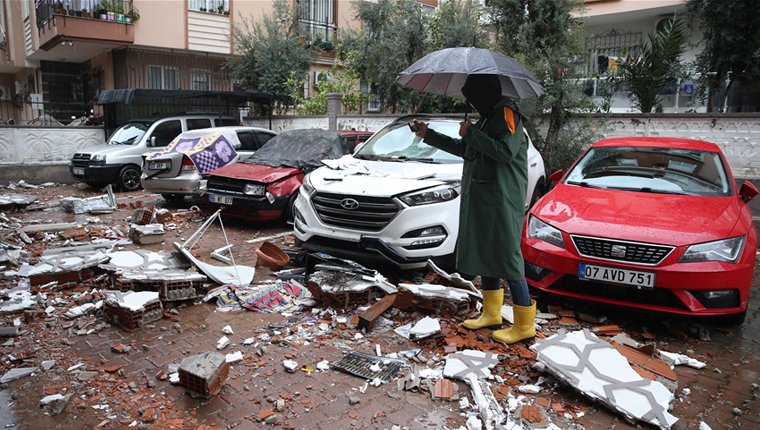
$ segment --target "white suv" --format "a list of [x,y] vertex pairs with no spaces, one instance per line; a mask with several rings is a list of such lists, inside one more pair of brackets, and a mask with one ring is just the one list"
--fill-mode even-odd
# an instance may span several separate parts
[[[428,258],[449,268],[453,263],[459,219],[459,196],[463,159],[426,144],[412,133],[407,124],[413,119],[428,122],[433,130],[457,138],[460,120],[416,115],[399,118],[376,133],[350,156],[331,162],[307,175],[295,204],[294,232],[301,246],[308,250],[326,252],[333,255],[364,261],[390,262],[404,270],[424,267]],[[540,197],[546,183],[543,160],[525,132],[529,144],[528,155],[529,172],[526,209]]]

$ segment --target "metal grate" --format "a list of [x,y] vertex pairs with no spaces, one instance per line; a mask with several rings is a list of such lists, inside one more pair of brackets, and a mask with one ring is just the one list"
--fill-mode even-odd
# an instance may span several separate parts
[[330,225],[368,231],[379,231],[386,227],[399,211],[399,207],[391,198],[384,198],[321,193],[317,193],[312,199],[315,210],[323,223]]
[[[358,352],[352,351],[337,362],[332,364],[333,368],[367,379],[373,380],[378,377],[382,382],[387,383],[394,378],[404,364],[400,361],[382,357],[365,354]],[[370,367],[376,364],[382,369],[378,372],[373,372]]]
[[239,180],[230,178],[213,176],[208,179],[207,190],[211,192],[225,192],[243,195],[243,190],[247,181]]
[[580,255],[587,257],[605,260],[652,266],[659,264],[674,250],[674,246],[641,243],[571,235],[571,238]]

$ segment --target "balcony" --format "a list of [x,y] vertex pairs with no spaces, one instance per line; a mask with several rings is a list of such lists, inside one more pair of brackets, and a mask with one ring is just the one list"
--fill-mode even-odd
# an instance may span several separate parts
[[[38,2],[36,8],[37,24],[39,35],[39,45],[42,51],[54,51],[73,46],[74,42],[87,48],[83,52],[105,51],[119,46],[130,45],[134,43],[134,23],[139,17],[139,13],[132,6],[132,1],[99,2],[84,0],[63,2],[56,0],[43,0]],[[55,57],[61,57],[63,53],[57,51]],[[50,59],[43,55],[38,55],[39,59]],[[75,10],[71,6],[78,7],[82,9]]]

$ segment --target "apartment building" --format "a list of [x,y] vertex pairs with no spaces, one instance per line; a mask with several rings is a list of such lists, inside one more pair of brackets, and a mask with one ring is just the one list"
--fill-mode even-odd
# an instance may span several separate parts
[[[586,34],[586,55],[579,58],[575,65],[574,73],[585,94],[595,99],[598,104],[609,103],[611,112],[631,112],[635,111],[630,102],[628,89],[624,86],[615,89],[615,81],[607,79],[614,74],[620,60],[627,55],[635,55],[641,46],[641,42],[648,39],[650,34],[654,34],[677,15],[688,22],[688,40],[681,61],[685,63],[693,62],[701,49],[699,45],[702,36],[697,22],[690,22],[685,13],[687,0],[584,0],[585,9],[577,15],[584,21]],[[706,110],[703,100],[696,96],[696,76],[692,76],[676,80],[661,90],[662,101],[661,108],[663,112],[681,113],[686,112],[702,112]]]
[[[224,65],[229,56],[236,54],[230,37],[233,27],[246,18],[258,19],[272,9],[272,0],[0,0],[0,124],[26,124],[45,113],[64,123],[90,111],[102,90],[121,88],[218,90],[228,91],[240,89]],[[329,68],[333,61],[330,48],[344,29],[357,25],[350,0],[292,0],[297,14],[299,31],[304,43],[320,43],[322,48],[309,76],[316,77],[318,71]]]

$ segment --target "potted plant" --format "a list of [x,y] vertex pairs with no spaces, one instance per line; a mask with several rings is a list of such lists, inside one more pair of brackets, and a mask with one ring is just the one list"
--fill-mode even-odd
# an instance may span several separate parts
[[54,14],[63,15],[65,14],[65,10],[61,1],[57,1],[54,7]]
[[140,14],[138,9],[133,6],[131,10],[126,14],[126,17],[127,23],[132,23],[138,21],[140,18]]
[[124,8],[122,3],[116,3],[114,6],[114,13],[116,17],[116,19],[115,20],[122,23],[125,22]]
[[217,10],[219,14],[223,14],[224,12],[224,6],[225,5],[221,4],[217,7]]
[[85,9],[82,9],[81,12],[81,16],[83,17],[90,18],[91,16],[91,12]]

